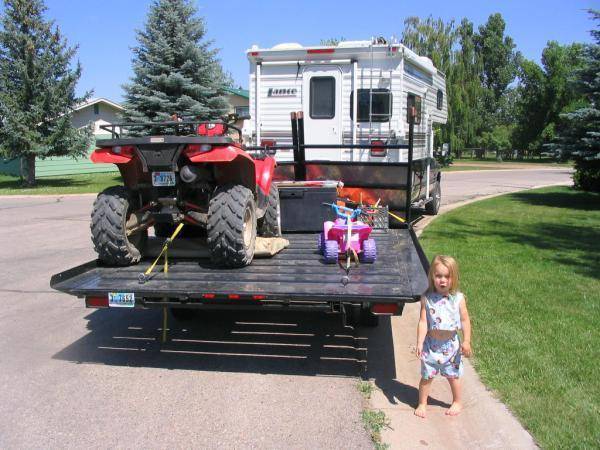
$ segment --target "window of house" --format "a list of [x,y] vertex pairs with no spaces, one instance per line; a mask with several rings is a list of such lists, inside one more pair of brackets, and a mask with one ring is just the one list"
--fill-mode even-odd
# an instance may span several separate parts
[[[357,113],[359,122],[369,122],[369,111],[371,106],[371,122],[385,122],[389,121],[392,113],[390,109],[392,101],[392,95],[389,89],[381,88],[377,88],[372,90],[372,101],[370,97],[370,89],[357,89],[358,102],[357,103]],[[353,120],[353,91],[350,96],[350,116]]]
[[443,101],[444,95],[442,90],[440,88],[437,93],[437,109],[439,110],[443,109]]
[[310,115],[311,119],[330,119],[335,117],[335,77],[312,77],[310,81]]
[[415,107],[416,111],[415,124],[420,124],[421,122],[422,103],[422,99],[420,96],[413,94],[407,94],[407,117],[406,121],[410,123],[410,118],[411,108]]
[[234,109],[234,113],[241,119],[249,118],[250,117],[249,110],[249,106],[236,106]]
[[93,105],[93,110],[95,115],[98,115],[99,113],[99,103],[98,105],[97,103]]

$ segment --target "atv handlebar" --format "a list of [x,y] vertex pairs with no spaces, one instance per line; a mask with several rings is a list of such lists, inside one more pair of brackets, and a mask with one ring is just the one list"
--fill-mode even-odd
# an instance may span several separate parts
[[342,218],[346,219],[350,218],[352,220],[357,218],[362,212],[361,208],[354,209],[346,207],[331,203],[324,202],[323,205],[330,206],[336,214],[338,216]]

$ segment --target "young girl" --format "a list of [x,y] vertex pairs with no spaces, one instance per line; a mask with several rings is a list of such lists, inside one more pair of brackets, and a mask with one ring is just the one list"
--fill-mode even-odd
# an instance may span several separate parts
[[[414,414],[425,419],[427,401],[434,376],[439,374],[447,378],[451,388],[454,401],[445,414],[453,416],[459,414],[462,408],[460,379],[463,371],[462,355],[467,357],[471,356],[471,325],[464,295],[458,290],[459,284],[458,264],[453,257],[438,255],[432,261],[429,272],[429,287],[426,293],[421,298],[420,318],[417,330],[417,356],[421,361],[421,373],[422,377],[419,386],[419,402]],[[463,340],[461,345],[458,334],[459,327],[463,329]]]

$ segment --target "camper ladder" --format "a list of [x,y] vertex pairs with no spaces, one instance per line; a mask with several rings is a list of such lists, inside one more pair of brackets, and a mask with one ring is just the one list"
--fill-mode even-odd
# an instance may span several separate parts
[[[388,118],[388,139],[390,139],[392,135],[392,101],[393,93],[392,95],[393,81],[393,68],[390,68],[389,75],[389,81],[388,86],[389,90],[388,97],[388,113],[373,113],[373,94],[374,96],[373,88],[374,66],[374,43],[376,39],[372,37],[370,47],[370,57],[371,61],[370,70],[369,97],[369,122],[368,139],[371,143],[373,136],[373,117],[381,117]],[[383,69],[379,68],[379,80],[386,81],[383,77]],[[377,138],[381,139],[384,135],[380,132]]]

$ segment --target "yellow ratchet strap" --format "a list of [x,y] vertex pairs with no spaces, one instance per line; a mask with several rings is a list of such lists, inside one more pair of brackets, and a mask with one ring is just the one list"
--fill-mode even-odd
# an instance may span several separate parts
[[176,228],[170,238],[167,238],[160,253],[149,268],[143,273],[145,277],[149,276],[164,253],[165,257],[164,268],[164,273],[167,274],[168,272],[168,247],[170,244],[176,237],[184,226],[182,221]]
[[402,218],[396,215],[389,211],[388,210],[388,214],[399,221],[403,223],[407,222]]

